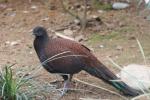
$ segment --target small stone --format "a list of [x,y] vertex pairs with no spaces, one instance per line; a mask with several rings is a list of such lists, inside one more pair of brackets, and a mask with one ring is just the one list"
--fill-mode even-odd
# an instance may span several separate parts
[[29,11],[23,11],[24,15],[25,14],[29,13]]
[[18,44],[18,42],[14,41],[15,42],[11,42],[10,45],[13,46]]
[[8,8],[5,10],[9,11],[13,11],[13,9],[12,8]]
[[103,13],[105,11],[101,10],[96,11],[99,13]]
[[65,29],[67,30],[64,30],[65,35],[72,36],[73,35],[73,31],[69,29]]
[[78,35],[80,36],[75,37],[75,41],[76,41],[80,42],[84,40],[84,36],[82,35]]
[[145,0],[145,2],[147,5],[150,1],[150,0]]
[[117,45],[116,50],[123,50],[123,47],[122,46],[118,46]]
[[80,21],[77,19],[75,19],[74,22],[77,26],[78,25],[80,24]]
[[10,41],[6,41],[5,44],[10,44]]
[[99,45],[100,48],[104,48],[104,45]]
[[80,3],[76,3],[75,6],[75,8],[81,8],[81,7]]
[[116,56],[114,57],[117,59],[120,57]]
[[49,20],[49,18],[47,17],[44,18],[40,20],[45,21]]
[[92,18],[97,19],[98,17],[99,16],[93,15]]
[[31,8],[32,9],[37,9],[37,6],[36,5],[32,5]]
[[10,46],[15,46],[19,44],[20,40],[16,40],[18,41],[14,41],[10,42]]
[[33,54],[32,50],[31,52],[30,50],[29,54]]
[[7,16],[11,16],[12,17],[16,16],[16,13],[14,12],[10,12],[12,13],[7,13]]
[[136,46],[135,45],[131,45],[130,48],[136,48]]

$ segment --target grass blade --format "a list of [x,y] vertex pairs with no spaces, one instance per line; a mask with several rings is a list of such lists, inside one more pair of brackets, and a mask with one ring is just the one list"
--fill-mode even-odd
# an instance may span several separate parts
[[142,46],[139,40],[137,38],[136,40],[137,42],[141,53],[144,60],[145,65],[147,65],[146,60],[145,54]]

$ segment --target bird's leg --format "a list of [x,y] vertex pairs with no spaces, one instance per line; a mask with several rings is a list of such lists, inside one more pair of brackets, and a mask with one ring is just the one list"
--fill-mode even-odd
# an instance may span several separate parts
[[73,76],[69,74],[67,75],[62,75],[63,79],[64,79],[64,83],[63,90],[61,96],[63,96],[68,90],[70,86],[69,87],[72,77]]

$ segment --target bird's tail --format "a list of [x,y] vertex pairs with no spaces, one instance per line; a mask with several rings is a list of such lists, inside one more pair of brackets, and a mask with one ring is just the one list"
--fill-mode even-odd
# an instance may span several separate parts
[[98,61],[97,60],[95,64],[95,62],[89,66],[85,67],[84,70],[90,74],[100,79],[101,79],[107,83],[111,85],[122,92],[124,95],[132,96],[136,96],[139,95],[139,91],[136,90],[130,87],[126,84],[125,83],[120,81],[119,83],[118,81],[116,82],[110,80],[116,80],[118,79],[116,75],[111,72],[107,67]]

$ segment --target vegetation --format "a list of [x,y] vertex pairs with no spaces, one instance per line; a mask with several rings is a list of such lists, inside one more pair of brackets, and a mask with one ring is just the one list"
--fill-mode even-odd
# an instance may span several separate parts
[[5,100],[16,100],[23,99],[27,99],[27,95],[23,93],[22,93],[21,89],[23,85],[28,81],[26,79],[25,81],[22,77],[20,78],[16,78],[16,76],[14,76],[11,68],[13,66],[5,66],[3,70],[1,71],[0,76],[1,74],[0,79],[0,88],[1,98]]
[[12,69],[13,65],[9,66],[5,66],[3,70],[1,70],[0,75],[0,95],[2,100],[30,100],[36,98],[36,96],[40,96],[38,98],[44,99],[45,98],[45,94],[48,93],[53,90],[54,92],[54,88],[53,86],[46,83],[41,84],[34,80],[33,77],[25,77],[25,74],[21,74],[21,73],[14,74]]

